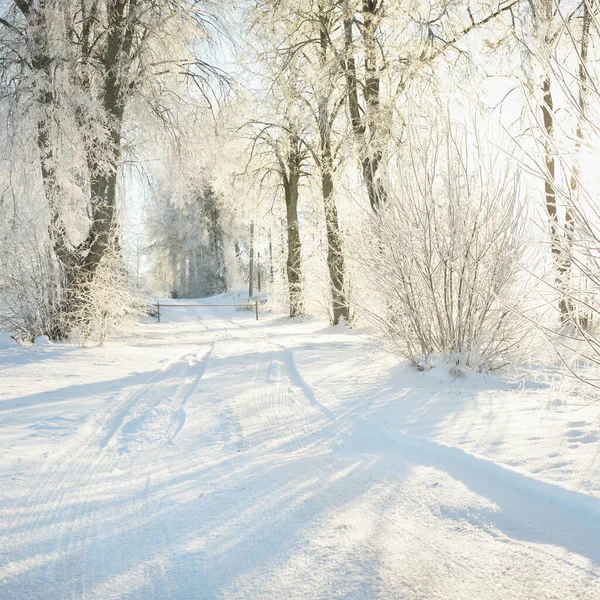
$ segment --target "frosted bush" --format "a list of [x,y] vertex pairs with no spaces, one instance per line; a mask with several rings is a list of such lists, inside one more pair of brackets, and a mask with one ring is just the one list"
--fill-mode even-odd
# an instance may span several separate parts
[[103,258],[92,281],[78,290],[76,296],[73,300],[73,310],[69,313],[70,325],[70,335],[80,343],[90,341],[104,343],[108,335],[117,331],[123,324],[136,318],[146,312],[146,303],[136,295],[131,277],[119,254],[113,252]]
[[447,364],[464,365],[477,370],[486,370],[502,367],[510,353],[516,349],[525,332],[522,320],[518,317],[521,298],[518,294],[519,264],[523,249],[518,201],[518,180],[496,160],[484,161],[479,146],[467,147],[467,136],[449,128],[444,135],[420,144],[414,138],[410,140],[410,171],[400,185],[395,186],[388,202],[373,220],[368,240],[364,244],[366,257],[362,262],[364,277],[374,292],[373,303],[365,311],[397,355],[407,358],[420,369],[432,366],[431,355],[445,354]]

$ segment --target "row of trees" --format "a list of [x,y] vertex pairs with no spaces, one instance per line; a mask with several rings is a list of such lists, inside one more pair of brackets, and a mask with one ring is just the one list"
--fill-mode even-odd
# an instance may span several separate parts
[[[262,114],[249,125],[257,171],[270,171],[278,176],[285,200],[288,236],[288,276],[290,288],[290,312],[292,316],[302,312],[301,267],[298,204],[303,177],[313,170],[319,181],[327,242],[327,263],[329,272],[332,322],[350,318],[345,256],[336,201],[336,175],[357,165],[371,211],[376,215],[387,205],[390,194],[388,179],[404,176],[401,171],[393,174],[389,166],[410,115],[403,111],[410,86],[427,70],[429,75],[435,62],[456,51],[456,45],[474,31],[509,13],[518,3],[509,3],[494,10],[480,6],[477,17],[469,10],[468,21],[462,22],[452,10],[428,20],[417,21],[418,9],[407,13],[394,3],[381,0],[350,1],[310,0],[283,0],[256,3],[248,10],[248,43],[252,50],[250,68],[257,83],[256,100]],[[394,56],[399,49],[406,55]]]
[[[329,315],[333,324],[350,317],[351,305],[371,319],[412,358],[442,351],[502,356],[518,342],[515,332],[540,319],[540,312],[527,312],[540,296],[559,313],[558,325],[574,327],[587,339],[596,309],[594,297],[597,261],[595,195],[599,191],[593,168],[597,140],[594,114],[597,104],[594,42],[599,37],[595,1],[520,0],[492,5],[470,1],[403,4],[386,0],[267,0],[247,3],[243,66],[253,102],[252,118],[241,116],[239,129],[249,140],[248,172],[255,185],[267,190],[278,185],[287,224],[287,273],[291,316],[303,314],[305,297],[301,230],[314,226],[305,215],[320,205],[328,278]],[[541,207],[548,226],[540,228]],[[538,252],[524,251],[536,243]]]
[[[119,225],[142,189],[147,190],[145,249],[154,272],[156,281],[182,295],[212,294],[238,282],[249,249],[248,224],[256,221],[268,235],[270,284],[294,317],[324,307],[333,325],[360,316],[371,320],[398,351],[420,365],[430,353],[448,352],[474,367],[500,363],[518,345],[528,323],[540,325],[540,298],[557,313],[553,321],[593,347],[597,281],[597,129],[596,44],[598,29],[596,0],[507,0],[494,4],[470,0],[400,3],[393,0],[246,0],[233,6],[210,0],[4,0],[0,1],[1,115],[3,120],[2,243],[5,251],[0,268],[3,318],[27,336],[43,333],[57,338],[97,318],[101,283],[113,279],[122,291],[120,303],[135,308],[124,263],[132,237]],[[210,66],[208,39],[216,34],[224,44]],[[218,85],[230,91],[225,103],[214,102]]]

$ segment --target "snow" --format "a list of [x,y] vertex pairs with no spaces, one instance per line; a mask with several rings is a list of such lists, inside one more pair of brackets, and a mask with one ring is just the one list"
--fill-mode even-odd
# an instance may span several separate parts
[[[75,598],[248,598],[449,599],[600,598],[600,407],[557,388],[478,374],[455,378],[440,366],[420,373],[388,356],[367,334],[315,321],[286,319],[262,310],[258,323],[252,312],[223,307],[161,308],[161,324],[149,318],[104,347],[83,348],[60,344],[28,348],[0,343],[0,599]],[[210,301],[227,304],[227,295]]]
[[0,332],[0,350],[14,347],[16,344],[15,340],[11,337],[8,333]]
[[35,337],[34,342],[36,345],[43,346],[47,346],[52,344],[52,343],[48,337],[44,335],[39,336]]

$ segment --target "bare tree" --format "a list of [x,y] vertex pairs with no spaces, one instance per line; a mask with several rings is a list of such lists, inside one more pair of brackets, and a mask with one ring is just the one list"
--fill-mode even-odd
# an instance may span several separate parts
[[[496,10],[479,10],[479,15],[474,14],[469,5],[465,7],[466,19],[455,19],[445,4],[424,7],[425,14],[430,14],[430,18],[422,19],[418,6],[412,15],[411,8],[390,10],[392,5],[386,0],[343,0],[335,4],[341,7],[341,18],[344,35],[344,44],[340,59],[346,80],[346,97],[349,120],[357,143],[362,175],[371,208],[375,213],[385,204],[388,194],[385,184],[386,149],[390,141],[390,112],[387,105],[397,108],[405,92],[423,67],[430,65],[438,58],[453,52],[460,54],[459,43],[472,32],[479,29],[518,6],[523,0],[501,3]],[[405,56],[393,56],[382,30],[392,31],[399,27],[407,32],[402,41],[402,47],[408,48]],[[397,76],[388,79],[387,99],[383,102],[384,88],[383,76],[394,65]],[[387,17],[393,11],[395,17]]]
[[274,170],[279,178],[284,197],[286,213],[287,247],[287,259],[286,270],[288,283],[290,316],[295,317],[304,314],[304,302],[301,251],[300,227],[298,213],[298,207],[300,184],[303,173],[303,168],[306,158],[306,151],[301,141],[300,135],[294,125],[290,124],[284,130],[280,129],[278,137],[272,137],[264,128],[260,135],[270,149],[275,159]]

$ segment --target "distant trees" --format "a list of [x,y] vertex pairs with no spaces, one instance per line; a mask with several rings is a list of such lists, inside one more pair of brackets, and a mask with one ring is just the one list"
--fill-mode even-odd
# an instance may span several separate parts
[[228,280],[225,241],[226,234],[224,230],[219,199],[208,181],[203,187],[192,192],[192,200],[178,205],[165,189],[158,189],[153,202],[148,224],[148,232],[150,239],[149,249],[155,262],[155,270],[160,284],[168,286],[167,290],[179,297],[204,297],[226,291]]

